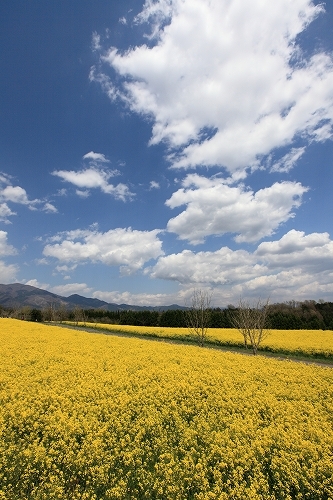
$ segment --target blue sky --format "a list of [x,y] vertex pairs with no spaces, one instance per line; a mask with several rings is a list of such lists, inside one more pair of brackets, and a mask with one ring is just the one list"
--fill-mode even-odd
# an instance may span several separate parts
[[82,0],[47,2],[40,0],[3,0],[0,5],[1,86],[0,115],[0,283],[26,283],[66,296],[75,293],[113,302],[146,305],[187,304],[195,287],[212,291],[214,306],[236,304],[240,298],[270,298],[271,302],[313,299],[333,300],[333,172],[333,4],[302,0],[274,2],[227,0]]

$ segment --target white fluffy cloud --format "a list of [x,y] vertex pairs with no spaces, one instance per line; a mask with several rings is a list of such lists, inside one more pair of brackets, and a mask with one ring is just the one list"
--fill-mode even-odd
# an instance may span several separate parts
[[2,221],[8,223],[8,217],[12,216],[17,214],[11,210],[8,206],[7,203],[0,203],[0,221]]
[[12,283],[16,281],[16,277],[18,272],[18,268],[17,266],[13,264],[9,264],[1,260],[0,261],[0,269],[1,283],[4,284]]
[[221,235],[225,233],[236,233],[236,242],[254,242],[273,233],[279,225],[294,216],[292,209],[300,205],[302,194],[308,190],[299,183],[286,181],[274,184],[270,187],[262,189],[255,193],[240,186],[236,187],[227,186],[220,178],[209,179],[194,174],[187,176],[182,183],[183,187],[174,193],[166,203],[171,208],[187,205],[186,209],[177,216],[169,220],[167,227],[168,231],[177,233],[181,239],[186,239],[195,244],[203,242],[205,237],[211,235]]
[[264,242],[259,245],[255,255],[266,261],[271,268],[281,267],[282,268],[305,268],[310,271],[323,272],[329,271],[333,269],[333,241],[331,241],[328,233],[314,233],[307,235],[300,231],[291,230],[278,241]]
[[178,298],[179,301],[179,297],[177,294],[173,295],[165,294],[158,294],[140,293],[136,294],[128,291],[123,292],[117,291],[106,292],[100,291],[96,291],[93,293],[93,297],[110,303],[135,305],[150,306],[169,305],[175,303]]
[[48,213],[57,213],[58,211],[56,207],[51,203],[50,202],[46,202],[44,205],[43,210],[44,211]]
[[87,285],[88,284],[82,283],[69,283],[69,284],[54,286],[48,289],[50,291],[59,295],[67,297],[73,294],[77,294],[85,296],[89,296],[92,292],[92,288]]
[[[90,78],[99,82],[112,99],[120,98],[135,112],[145,115],[153,121],[151,145],[164,141],[170,146],[170,160],[175,167],[188,168],[200,165],[225,167],[234,174],[258,163],[258,159],[281,147],[290,146],[292,150],[295,139],[301,137],[303,141],[322,141],[332,137],[333,111],[333,68],[331,55],[318,51],[307,59],[297,44],[297,37],[324,10],[322,5],[315,6],[310,0],[280,0],[274,3],[254,0],[245,4],[239,0],[147,0],[136,22],[150,22],[155,44],[136,46],[123,53],[112,47],[101,59],[101,67],[92,69]],[[122,83],[117,88],[103,70],[103,62],[109,65],[119,74]],[[285,157],[288,166],[279,165],[279,170],[288,169],[292,163],[290,156]]]
[[0,188],[0,201],[4,201],[1,205],[0,211],[0,215],[5,218],[11,215],[15,215],[9,208],[7,203],[9,202],[28,206],[31,209],[35,209],[36,204],[40,203],[42,201],[37,199],[33,200],[30,200],[25,189],[19,186],[8,185]]
[[101,263],[110,266],[121,266],[121,272],[124,274],[129,274],[138,270],[143,267],[145,263],[152,259],[156,259],[163,254],[162,247],[162,243],[157,236],[160,230],[146,231],[119,228],[102,233],[95,230],[78,230],[62,233],[53,238],[52,241],[45,246],[43,253],[46,257],[53,257],[64,263],[82,263],[86,262]]
[[13,246],[8,244],[7,239],[7,232],[3,231],[0,231],[0,256],[10,255],[14,255],[17,253],[14,247]]
[[151,277],[155,278],[175,280],[183,284],[211,284],[222,285],[246,281],[258,275],[259,268],[266,268],[257,264],[255,257],[245,250],[239,250],[233,251],[227,247],[223,247],[219,250],[214,252],[209,251],[196,253],[189,250],[185,250],[178,254],[173,254],[159,258],[158,262],[153,269],[151,273]]
[[279,240],[261,243],[253,253],[243,250],[234,251],[226,247],[214,252],[194,252],[187,250],[177,254],[160,257],[156,264],[150,271],[151,277],[156,278],[174,280],[185,286],[212,286],[223,285],[217,289],[215,296],[228,297],[230,302],[237,302],[240,295],[269,296],[276,301],[283,301],[297,297],[302,299],[329,297],[333,290],[333,244],[327,233],[314,233],[307,235],[300,231],[291,230]]
[[31,210],[36,210],[43,204],[42,210],[48,213],[57,213],[57,208],[51,203],[49,201],[37,199],[30,200],[25,189],[20,186],[16,186],[12,185],[12,177],[4,173],[0,173],[0,203],[0,221],[7,223],[10,216],[17,215],[9,208],[8,203],[13,203],[27,206]]
[[133,194],[125,184],[121,183],[114,185],[109,183],[109,179],[119,174],[119,170],[115,170],[106,169],[102,164],[110,162],[103,154],[91,152],[83,156],[83,159],[89,161],[89,166],[80,171],[69,171],[63,170],[53,171],[52,174],[59,177],[64,181],[68,182],[79,188],[81,188],[75,192],[82,197],[86,197],[89,195],[89,191],[85,191],[81,189],[89,190],[90,189],[98,188],[103,192],[111,195],[120,200],[125,201],[132,198]]
[[[1,283],[10,283],[16,281],[16,276],[18,272],[18,267],[14,264],[10,264],[0,259],[0,269]],[[7,232],[4,231],[0,231],[0,255],[1,257],[13,255],[16,255],[17,251],[12,245],[8,244],[7,237]]]
[[83,156],[83,159],[86,160],[90,160],[94,162],[110,163],[110,161],[106,158],[104,154],[98,153],[91,151]]
[[7,186],[2,190],[1,194],[2,198],[8,201],[10,201],[16,203],[28,205],[28,204],[32,203],[28,198],[27,194],[25,190],[19,186]]

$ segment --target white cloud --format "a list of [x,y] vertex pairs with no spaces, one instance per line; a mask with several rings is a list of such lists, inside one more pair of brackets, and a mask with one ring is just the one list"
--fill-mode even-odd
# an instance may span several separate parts
[[226,247],[222,247],[220,250],[213,252],[208,251],[195,253],[189,250],[185,250],[178,254],[173,254],[159,258],[158,262],[151,271],[151,277],[155,278],[172,280],[180,282],[182,284],[204,284],[208,285],[213,284],[217,285],[234,284],[246,281],[253,278],[258,275],[259,268],[265,271],[265,266],[258,265],[254,256],[244,250],[233,251]]
[[15,248],[7,243],[7,232],[3,231],[0,230],[0,256],[11,255],[15,255],[17,252]]
[[46,211],[48,213],[57,213],[58,211],[56,207],[52,204],[49,202],[47,202],[44,204],[43,211]]
[[69,182],[81,188],[99,188],[104,189],[107,187],[109,178],[112,177],[112,172],[102,171],[98,170],[94,168],[89,168],[78,172],[74,171],[67,171],[61,170],[52,172],[52,174],[61,178],[65,181]]
[[53,293],[66,297],[73,294],[77,294],[87,296],[92,293],[92,288],[87,285],[88,284],[82,283],[69,283],[62,285],[54,286],[49,289]]
[[90,194],[89,190],[81,190],[77,189],[76,192],[77,195],[82,198],[86,198],[90,196]]
[[67,196],[67,190],[64,188],[60,189],[59,188],[56,194],[56,196],[62,196],[60,197]]
[[96,291],[93,293],[93,297],[105,301],[109,303],[134,305],[149,306],[169,305],[175,303],[176,299],[179,298],[178,295],[141,293],[137,294],[131,292],[125,291],[126,292],[114,291],[107,292],[103,291]]
[[62,273],[67,273],[76,269],[77,268],[77,264],[74,264],[69,266],[67,265],[59,265],[55,268],[57,272]]
[[101,47],[100,43],[101,39],[99,34],[95,32],[93,32],[92,37],[92,49],[93,51],[97,51],[101,49]]
[[9,222],[8,217],[17,214],[9,208],[8,203],[14,203],[27,206],[31,210],[37,210],[37,207],[44,203],[42,210],[48,213],[53,213],[57,212],[56,206],[47,201],[38,199],[30,200],[25,189],[20,186],[12,186],[12,177],[2,172],[0,174],[0,197],[0,221]]
[[307,235],[301,231],[291,230],[278,241],[266,242],[261,243],[256,251],[256,255],[267,262],[267,265],[271,268],[306,268],[307,271],[318,272],[327,272],[333,269],[333,242],[331,241],[328,233],[314,233]]
[[10,264],[7,263],[1,260],[0,261],[0,270],[1,282],[2,284],[6,284],[16,282],[16,277],[18,272],[18,268],[16,265]]
[[94,162],[110,163],[110,160],[107,159],[104,154],[98,153],[91,151],[83,156],[83,159],[86,160],[91,160]]
[[214,300],[216,304],[225,305],[229,303],[237,303],[239,296],[270,296],[273,301],[283,301],[295,298],[302,300],[316,297],[330,299],[333,289],[333,243],[327,233],[314,233],[307,235],[300,231],[291,230],[279,240],[261,243],[253,253],[243,250],[234,251],[225,246],[215,252],[194,252],[187,250],[180,253],[160,257],[155,266],[147,271],[153,279],[166,279],[179,282],[183,286],[214,287]]
[[2,221],[7,223],[8,221],[8,217],[15,215],[17,214],[11,210],[8,206],[7,203],[1,203],[0,206],[0,221]]
[[59,177],[64,181],[68,182],[76,186],[81,189],[76,193],[80,196],[87,196],[87,192],[81,190],[85,188],[88,189],[99,188],[103,192],[111,195],[120,200],[125,201],[132,198],[133,194],[125,184],[120,183],[116,185],[109,184],[109,179],[119,173],[117,170],[108,170],[95,167],[90,167],[80,171],[64,171],[66,170],[53,171],[52,174]]
[[231,187],[227,185],[219,178],[208,179],[196,174],[186,176],[182,183],[183,187],[174,193],[165,204],[171,208],[187,205],[186,209],[177,216],[169,220],[167,227],[168,231],[177,233],[180,239],[187,239],[193,244],[201,243],[208,235],[221,235],[225,233],[236,233],[235,241],[240,242],[253,242],[270,235],[284,222],[294,216],[292,209],[300,205],[302,194],[308,190],[299,183],[285,181],[260,190],[255,193],[241,186]]
[[29,205],[36,203],[37,200],[30,201],[25,190],[19,186],[14,186],[8,185],[10,186],[7,186],[1,191],[0,195],[4,200],[9,201],[20,204]]
[[[5,284],[15,282],[18,271],[18,266],[14,264],[9,264],[0,259],[0,271],[1,283]],[[16,255],[17,253],[16,249],[12,245],[8,244],[7,239],[7,232],[3,231],[0,231],[0,255],[1,257],[13,255]]]
[[9,184],[9,186],[12,182],[12,176],[3,172],[0,172],[0,182],[4,184]]
[[270,170],[272,172],[289,172],[294,166],[304,153],[306,148],[304,147],[300,147],[302,148],[292,148],[292,150],[281,158],[279,161],[273,164]]
[[77,230],[59,234],[53,241],[45,246],[43,253],[46,257],[53,257],[64,263],[83,263],[87,262],[100,263],[110,266],[121,266],[121,270],[122,274],[129,274],[138,270],[143,267],[145,263],[152,259],[156,259],[163,254],[161,241],[156,237],[160,230],[146,231],[137,231],[137,230],[119,228],[102,233],[95,230]]
[[105,73],[94,67],[92,79],[99,81],[111,99],[120,98],[135,112],[145,115],[153,122],[151,145],[166,141],[171,150],[170,160],[175,167],[186,168],[202,165],[226,167],[232,174],[257,163],[259,157],[268,154],[278,148],[293,145],[294,138],[302,136],[303,141],[322,141],[332,136],[333,112],[333,68],[331,55],[319,51],[307,59],[296,42],[297,38],[318,15],[324,15],[322,5],[315,6],[310,0],[281,0],[275,3],[253,0],[245,4],[238,0],[147,0],[141,13],[137,18],[137,22],[150,22],[157,43],[152,47],[145,44],[122,53],[113,47],[100,60],[109,64],[123,80],[118,89]]
[[44,290],[48,290],[49,292],[50,286],[50,285],[46,283],[42,283],[40,282],[36,279],[31,279],[27,281],[26,280],[25,285],[27,285],[31,286]]
[[151,181],[150,184],[150,189],[158,189],[160,188],[160,184],[159,183],[155,181]]
[[118,91],[114,85],[113,84],[111,80],[107,75],[100,71],[100,69],[95,66],[93,66],[90,70],[89,75],[89,79],[91,82],[95,82],[99,84],[104,92],[105,92],[110,99],[110,100],[114,100],[116,99],[118,95]]

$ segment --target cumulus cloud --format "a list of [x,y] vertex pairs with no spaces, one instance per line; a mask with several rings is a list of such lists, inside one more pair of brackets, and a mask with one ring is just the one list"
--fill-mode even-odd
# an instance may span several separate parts
[[27,194],[25,190],[19,186],[7,186],[2,190],[1,194],[4,199],[15,203],[26,204],[27,206],[30,202],[31,203],[28,198]]
[[193,244],[202,243],[208,235],[221,235],[225,233],[236,233],[235,241],[240,242],[254,242],[272,234],[284,222],[294,216],[292,209],[298,207],[301,202],[301,197],[308,189],[297,182],[281,182],[260,190],[255,193],[241,186],[231,187],[219,178],[208,179],[196,174],[190,174],[182,182],[183,187],[174,193],[166,203],[172,209],[186,204],[186,209],[177,216],[169,220],[167,227],[168,231],[177,233],[180,239],[187,239]]
[[12,211],[8,205],[8,203],[13,203],[27,206],[31,210],[36,210],[43,204],[42,210],[48,213],[56,213],[57,211],[56,207],[51,203],[45,200],[37,199],[30,200],[25,189],[20,186],[12,185],[12,177],[2,172],[0,174],[0,221],[9,222],[7,218],[17,214]]
[[297,267],[302,268],[304,265],[309,270],[320,272],[328,271],[333,269],[333,244],[328,233],[314,233],[307,235],[301,231],[291,230],[278,241],[264,242],[259,245],[255,255],[265,260],[270,267],[277,267],[290,268]]
[[25,205],[32,209],[36,209],[34,206],[42,201],[37,199],[33,200],[30,200],[25,189],[19,186],[7,185],[4,187],[0,188],[0,200],[5,202],[1,205],[4,215],[7,211],[7,215],[15,215],[9,208],[7,204],[8,202]]
[[157,236],[160,230],[146,231],[139,231],[128,228],[127,229],[119,228],[102,233],[95,230],[78,230],[62,233],[55,236],[44,248],[43,253],[46,257],[53,257],[64,263],[83,263],[87,262],[100,263],[110,266],[121,266],[121,271],[124,275],[133,273],[143,267],[145,263],[152,259],[156,259],[163,254],[162,247],[162,243]]
[[58,211],[56,207],[51,203],[50,202],[46,202],[44,205],[43,210],[44,211],[48,213],[57,213]]
[[6,284],[16,282],[16,277],[19,270],[17,266],[13,264],[9,264],[1,260],[0,261],[0,269],[1,283]]
[[178,282],[184,286],[214,287],[215,304],[220,296],[221,305],[226,305],[225,301],[237,303],[240,295],[267,296],[276,301],[283,301],[297,297],[301,300],[316,297],[329,297],[333,290],[333,243],[327,233],[314,233],[306,235],[300,231],[291,230],[279,240],[261,243],[254,252],[242,250],[232,250],[227,247],[223,247],[217,251],[197,252],[186,250],[180,253],[160,257],[155,266],[148,270],[151,277],[159,279],[166,279]]
[[[174,167],[185,168],[200,166],[223,166],[232,174],[258,164],[258,159],[287,146],[294,148],[294,141],[301,138],[305,145],[310,141],[322,141],[332,137],[333,111],[333,67],[331,54],[317,50],[310,56],[305,55],[298,44],[299,36],[317,16],[324,15],[323,5],[315,5],[309,0],[281,0],[273,5],[259,0],[248,1],[245,8],[241,1],[217,0],[147,0],[136,21],[149,23],[154,44],[136,46],[124,52],[112,47],[101,58],[101,67],[92,69],[90,78],[99,82],[112,99],[120,98],[135,112],[146,116],[153,122],[151,145],[164,141],[170,148],[170,160]],[[108,78],[105,63],[118,73],[120,84]]]
[[62,285],[54,286],[50,288],[50,291],[59,295],[67,297],[73,294],[77,294],[85,296],[89,295],[92,291],[92,288],[87,285],[88,284],[82,283],[69,283]]
[[6,223],[9,223],[8,218],[9,217],[17,214],[11,210],[8,206],[7,203],[0,203],[0,221],[2,221]]
[[[52,174],[59,177],[65,181],[71,183],[80,188],[88,188],[86,189],[99,188],[104,193],[113,195],[117,199],[124,201],[128,199],[132,198],[133,194],[125,184],[121,183],[114,185],[108,183],[109,179],[116,174],[112,171],[103,170],[95,168],[88,168],[79,172],[75,171],[67,171],[61,170],[52,172]],[[76,192],[80,196],[88,197],[88,192],[81,189]]]
[[185,250],[178,254],[173,254],[159,258],[158,262],[151,272],[151,277],[155,278],[175,280],[183,284],[216,284],[218,285],[233,284],[251,279],[257,275],[260,267],[256,263],[255,257],[245,250],[239,250],[233,251],[227,247],[223,247],[219,250],[214,252],[208,251],[195,253],[189,250]]
[[3,231],[0,231],[0,256],[13,255],[15,255],[17,252],[15,248],[11,245],[8,244],[7,239],[7,232]]
[[[15,282],[18,271],[18,266],[14,264],[10,264],[0,259],[0,269],[1,283],[5,284]],[[16,249],[12,245],[8,244],[7,237],[7,232],[3,231],[0,231],[0,256],[3,257],[7,256],[16,255],[17,253]]]
[[80,189],[76,190],[77,195],[81,197],[87,197],[89,194],[89,189],[99,189],[103,192],[111,195],[120,200],[125,201],[132,198],[133,194],[125,184],[121,183],[114,185],[109,183],[109,179],[115,176],[119,175],[119,171],[115,169],[106,169],[102,164],[110,162],[103,154],[91,152],[83,156],[83,159],[89,161],[89,166],[80,171],[69,171],[63,170],[53,171],[52,175],[59,177],[64,181],[72,184]]
[[104,292],[106,291],[96,291],[93,293],[93,297],[110,303],[134,305],[149,306],[169,305],[175,303],[178,298],[179,300],[179,295],[175,294],[174,295],[168,294],[158,294],[140,293],[136,294],[128,291],[123,292],[117,291]]

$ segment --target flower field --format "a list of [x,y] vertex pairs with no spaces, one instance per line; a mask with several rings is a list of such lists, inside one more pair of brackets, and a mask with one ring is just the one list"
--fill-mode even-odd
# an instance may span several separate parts
[[0,319],[0,464],[0,500],[78,500],[139,500],[143,499],[168,500],[291,500],[296,499],[333,500],[333,369],[204,349],[191,345],[180,345],[101,335],[9,319]]
[[[315,357],[319,357],[333,360],[333,331],[329,330],[271,330],[270,334],[262,343],[260,350],[273,352]],[[91,323],[79,323],[81,326],[86,325],[93,328],[156,337],[188,340],[193,339],[189,333],[188,328],[167,328],[140,326],[134,326],[107,324]],[[235,329],[225,329],[213,328],[208,330],[207,342],[215,344],[234,346],[243,346],[244,342],[240,333]],[[64,322],[73,325],[73,322]]]

